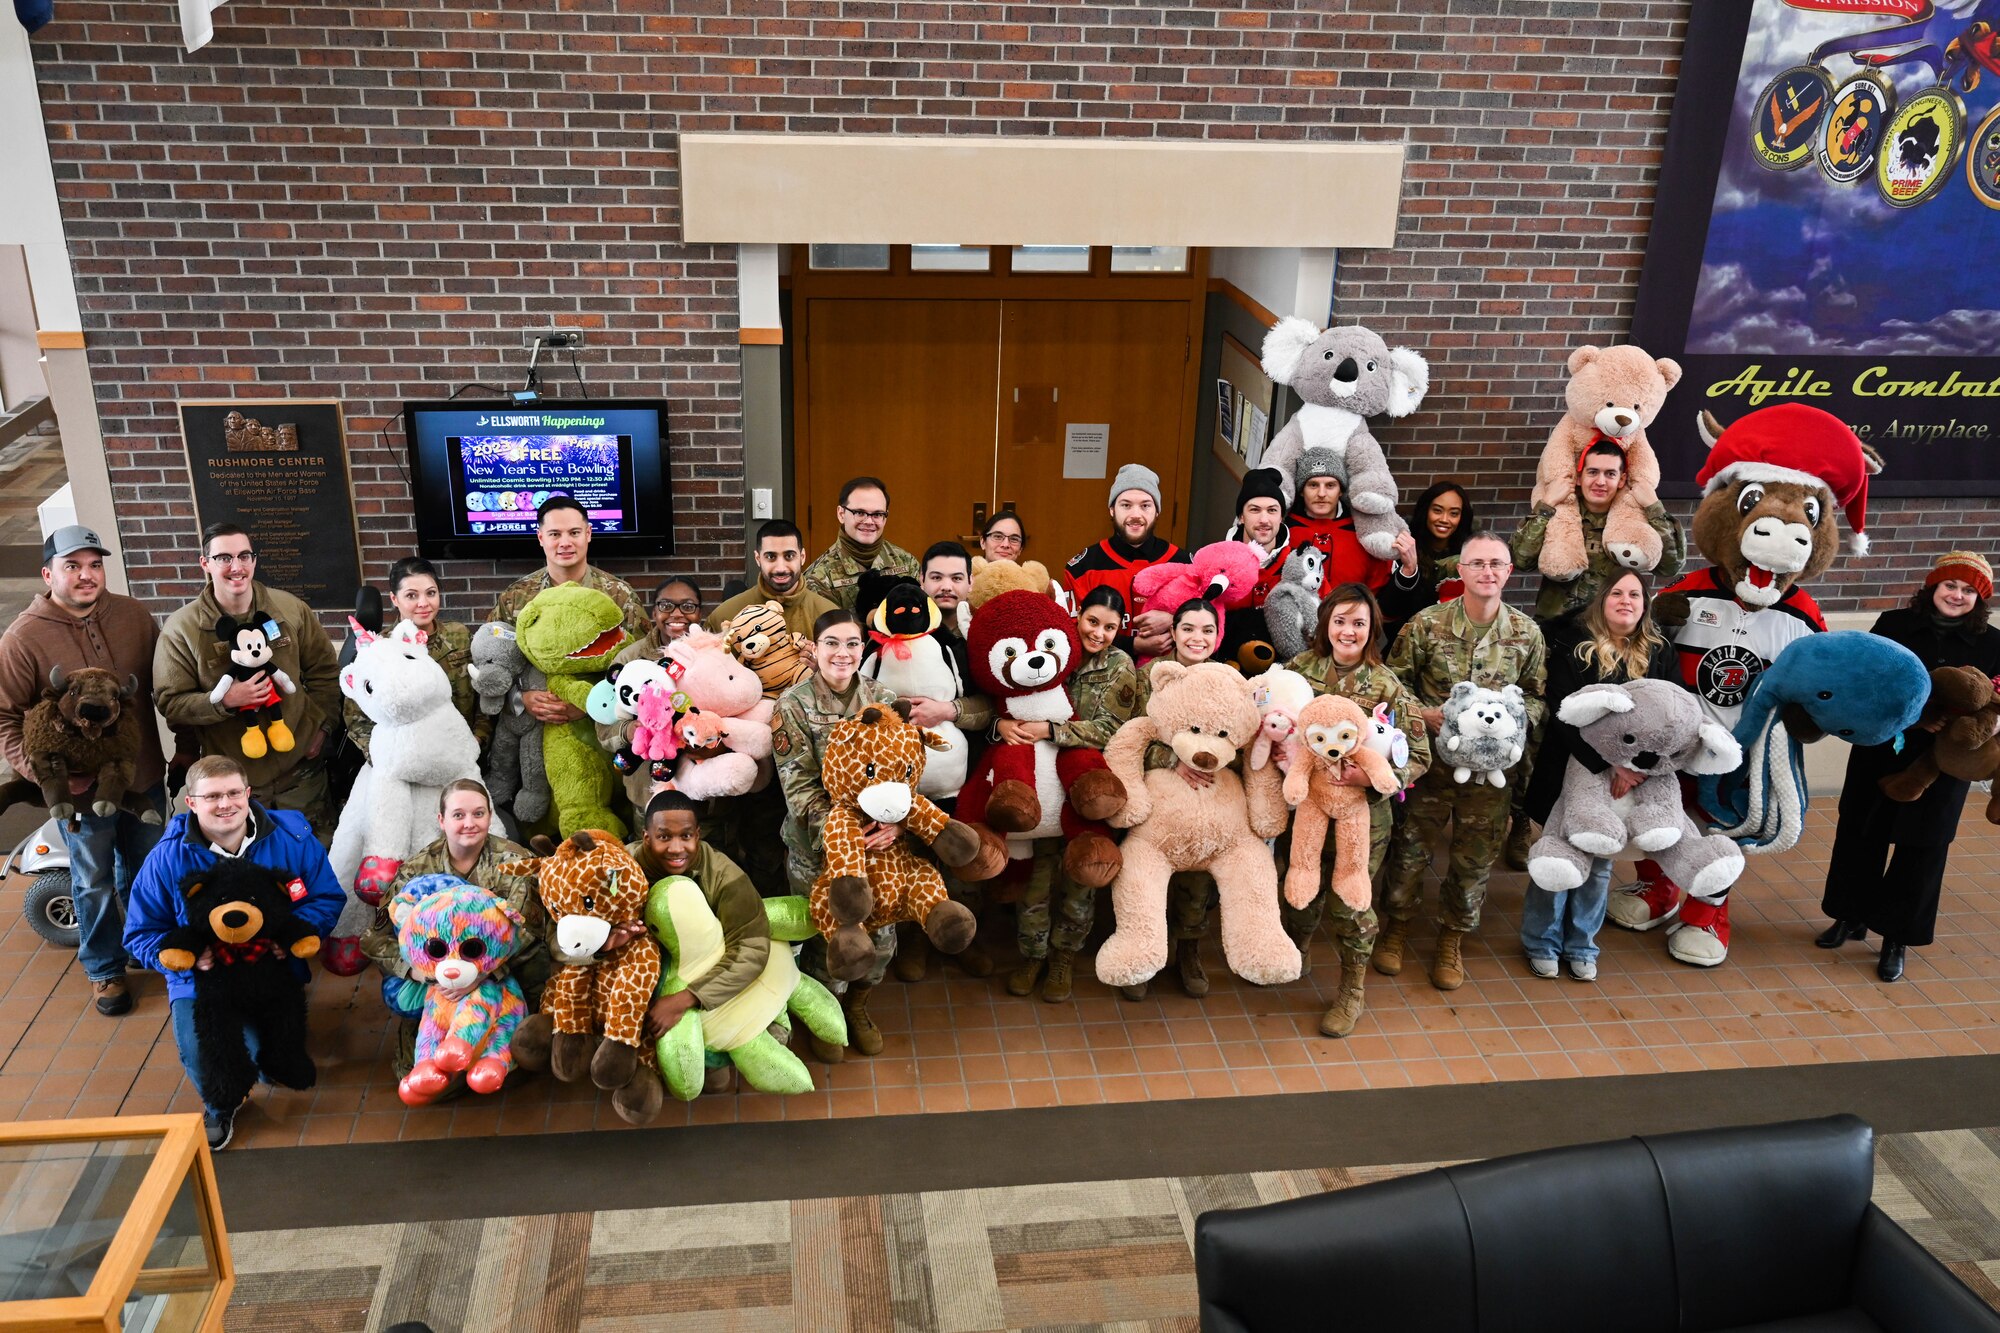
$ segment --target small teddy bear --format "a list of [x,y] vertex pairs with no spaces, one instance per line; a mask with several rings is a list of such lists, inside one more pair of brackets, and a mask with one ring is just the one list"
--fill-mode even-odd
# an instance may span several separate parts
[[1453,764],[1453,777],[1458,784],[1477,779],[1499,787],[1505,785],[1504,771],[1521,760],[1529,731],[1524,695],[1519,686],[1510,684],[1497,692],[1465,680],[1455,684],[1442,709],[1443,717],[1438,754]]
[[1281,663],[1290,661],[1308,651],[1317,623],[1327,553],[1311,543],[1304,543],[1292,552],[1281,567],[1279,582],[1267,596],[1263,611],[1272,644]]

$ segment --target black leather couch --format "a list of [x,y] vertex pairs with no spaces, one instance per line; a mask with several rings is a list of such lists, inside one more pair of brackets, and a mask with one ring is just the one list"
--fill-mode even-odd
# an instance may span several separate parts
[[1754,1333],[2000,1333],[2000,1316],[1872,1203],[1873,1131],[1853,1116],[1642,1138],[1505,1157],[1252,1209],[1208,1212],[1196,1220],[1195,1253],[1203,1329],[1211,1333],[1344,1329],[1391,1333],[1586,1333],[1702,1333],[1736,1329]]

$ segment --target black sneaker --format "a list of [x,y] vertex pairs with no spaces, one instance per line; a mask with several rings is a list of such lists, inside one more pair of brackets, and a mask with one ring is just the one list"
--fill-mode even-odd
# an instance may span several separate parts
[[219,1152],[228,1146],[233,1137],[235,1110],[223,1111],[207,1109],[204,1116],[204,1122],[208,1144],[212,1152]]

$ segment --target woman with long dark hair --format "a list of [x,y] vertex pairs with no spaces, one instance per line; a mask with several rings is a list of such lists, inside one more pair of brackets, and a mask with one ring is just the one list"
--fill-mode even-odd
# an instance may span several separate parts
[[1381,590],[1385,642],[1392,642],[1403,624],[1418,611],[1438,602],[1438,584],[1456,576],[1457,556],[1468,534],[1478,529],[1477,512],[1464,487],[1454,480],[1443,480],[1423,490],[1408,507],[1405,516],[1417,549],[1417,574],[1414,586],[1404,587],[1393,581]]

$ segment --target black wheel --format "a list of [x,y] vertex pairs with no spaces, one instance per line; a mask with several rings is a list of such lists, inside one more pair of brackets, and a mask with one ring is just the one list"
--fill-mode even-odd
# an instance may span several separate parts
[[62,948],[73,950],[78,946],[80,937],[77,922],[71,877],[67,869],[41,873],[27,891],[24,909],[30,928],[45,941]]

